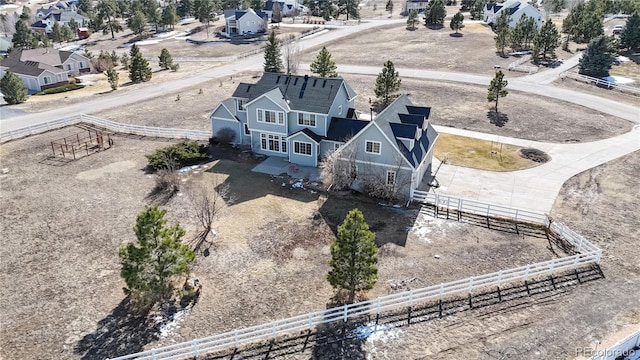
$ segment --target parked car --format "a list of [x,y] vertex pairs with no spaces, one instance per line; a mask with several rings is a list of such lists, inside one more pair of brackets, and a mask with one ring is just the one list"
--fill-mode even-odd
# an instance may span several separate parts
[[613,33],[614,35],[618,35],[622,33],[624,29],[624,26],[622,25],[615,25],[613,28]]

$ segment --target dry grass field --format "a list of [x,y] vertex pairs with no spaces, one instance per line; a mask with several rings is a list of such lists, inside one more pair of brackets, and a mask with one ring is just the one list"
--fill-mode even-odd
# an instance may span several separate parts
[[[328,247],[336,228],[350,209],[359,207],[376,235],[380,251],[380,280],[369,296],[388,294],[395,291],[389,284],[414,277],[409,286],[413,288],[554,257],[548,249],[546,239],[494,232],[478,226],[429,220],[415,210],[380,206],[374,201],[349,194],[328,195],[291,186],[290,180],[249,172],[255,161],[249,160],[236,161],[215,151],[205,173],[186,175],[186,181],[222,182],[230,186],[233,201],[226,205],[215,225],[217,234],[206,256],[199,254],[193,273],[204,286],[198,304],[168,325],[155,318],[146,321],[127,316],[117,254],[118,245],[134,239],[132,228],[136,215],[149,203],[155,177],[145,172],[145,155],[169,143],[162,141],[116,136],[114,148],[66,164],[50,159],[50,140],[78,132],[72,127],[4,144],[0,147],[1,165],[10,171],[0,177],[0,221],[3,227],[0,274],[3,285],[0,295],[4,311],[0,319],[1,357],[5,359],[43,358],[72,359],[92,359],[139,351],[146,347],[181,341],[323,308],[331,301],[332,291],[326,281]],[[185,240],[193,239],[198,230],[185,195],[180,193],[166,204],[169,223],[179,222],[188,231]]]

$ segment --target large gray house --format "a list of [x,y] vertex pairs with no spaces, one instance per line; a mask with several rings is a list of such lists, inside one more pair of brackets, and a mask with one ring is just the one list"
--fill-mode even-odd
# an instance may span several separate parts
[[212,136],[216,137],[224,133],[233,134],[232,143],[250,145],[253,152],[259,154],[287,158],[289,162],[300,165],[316,167],[321,159],[329,153],[336,151],[335,156],[343,161],[349,160],[354,162],[358,178],[362,179],[375,175],[382,176],[388,186],[397,186],[408,198],[419,185],[425,173],[430,172],[433,148],[437,134],[429,122],[430,108],[414,106],[404,94],[371,121],[357,119],[354,103],[356,95],[344,79],[265,73],[256,84],[240,83],[231,97],[221,102],[209,115],[212,128]]

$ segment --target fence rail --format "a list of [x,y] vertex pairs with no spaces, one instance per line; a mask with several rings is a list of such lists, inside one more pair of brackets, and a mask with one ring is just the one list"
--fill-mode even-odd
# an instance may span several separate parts
[[564,72],[560,74],[560,79],[569,78],[575,80],[593,84],[599,86],[615,89],[622,92],[640,96],[640,88],[619,84],[613,83],[605,80],[584,75],[568,71]]
[[367,315],[376,315],[388,310],[399,309],[453,297],[470,296],[475,291],[483,289],[498,289],[506,283],[525,282],[531,279],[550,276],[557,272],[572,270],[585,266],[591,266],[599,263],[602,250],[571,230],[563,224],[551,221],[545,214],[527,211],[424,192],[415,192],[422,201],[449,207],[453,209],[488,216],[511,219],[521,222],[548,226],[561,238],[575,246],[578,253],[575,255],[532,264],[423,288],[392,294],[374,299],[292,317],[204,338],[198,339],[116,358],[111,360],[144,359],[183,359],[196,357],[203,354],[233,348],[256,342],[276,340],[281,336],[302,331],[310,331],[319,325],[341,321],[346,321]]
[[101,127],[114,132],[137,135],[178,139],[201,140],[208,140],[211,135],[206,131],[182,129],[153,127],[125,124],[84,114],[78,114],[73,116],[35,125],[8,131],[0,132],[0,143],[28,136],[37,134],[80,123],[85,123]]
[[595,350],[596,354],[588,360],[614,360],[622,357],[624,360],[638,357],[632,357],[633,354],[640,352],[640,328],[636,332],[630,335],[624,339],[620,341],[611,347],[600,350]]

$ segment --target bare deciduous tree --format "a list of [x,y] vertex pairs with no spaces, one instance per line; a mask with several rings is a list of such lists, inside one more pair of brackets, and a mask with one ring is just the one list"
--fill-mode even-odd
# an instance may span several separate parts
[[225,200],[229,201],[230,190],[228,185],[220,183],[217,176],[212,183],[201,181],[193,182],[186,190],[187,195],[192,205],[192,209],[194,216],[203,229],[194,241],[193,248],[196,252],[200,246],[206,241],[208,235],[212,230],[212,225],[221,210],[225,205]]
[[282,55],[284,59],[286,74],[293,74],[297,73],[302,54],[300,47],[296,44],[294,35],[289,35],[282,43]]

